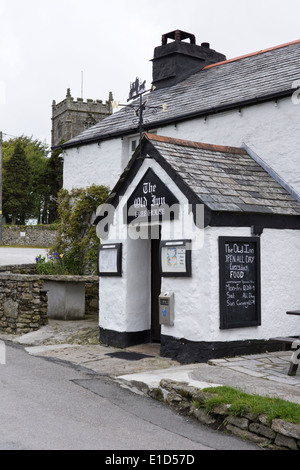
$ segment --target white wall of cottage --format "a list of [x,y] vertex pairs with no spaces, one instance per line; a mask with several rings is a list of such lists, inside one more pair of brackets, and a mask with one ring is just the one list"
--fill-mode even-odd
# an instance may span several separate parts
[[[269,165],[290,185],[300,194],[300,164],[300,132],[300,105],[294,104],[290,97],[276,101],[272,101],[227,112],[208,116],[207,118],[198,118],[174,125],[157,128],[157,134],[177,138],[214,144],[240,147],[244,143]],[[104,184],[112,188],[116,183],[130,156],[128,137],[111,139],[97,144],[90,144],[85,146],[69,149],[64,152],[64,188],[69,189],[76,187],[86,187],[92,184]]]
[[[180,202],[181,208],[179,220],[162,223],[161,239],[179,239],[183,238],[194,240],[194,245],[200,247],[203,243],[203,230],[198,231],[193,223],[193,217],[187,199],[181,192],[175,183],[155,161],[147,159],[140,168],[131,184],[124,195],[114,213],[114,217],[107,241],[109,243],[122,242],[122,277],[100,277],[99,290],[100,305],[99,310],[99,323],[102,328],[109,329],[121,332],[144,331],[150,328],[151,315],[150,308],[151,304],[150,263],[150,255],[151,245],[148,236],[147,225],[144,238],[141,237],[134,226],[127,227],[123,219],[123,209],[129,197],[149,167],[153,169],[158,177],[163,180],[168,188]],[[101,235],[102,227],[106,226],[106,219],[96,227],[98,235],[105,244],[106,240]]]
[[[299,318],[285,315],[288,309],[300,309],[300,289],[298,268],[300,264],[300,239],[298,231],[265,229],[261,237],[261,294],[262,326],[224,330],[219,329],[219,281],[218,236],[250,236],[250,227],[240,228],[226,227],[218,228],[206,227],[204,234],[204,246],[192,251],[192,278],[162,278],[162,291],[173,291],[175,295],[175,322],[173,327],[162,325],[162,334],[194,341],[225,341],[249,339],[265,339],[280,335],[292,336],[299,333]],[[221,145],[240,146],[244,143],[250,148],[300,194],[300,106],[292,102],[291,97],[244,108],[213,115],[155,129],[157,134],[189,140]],[[150,268],[149,264],[150,242],[146,240],[133,240],[127,237],[127,227],[123,226],[121,230],[123,239],[123,274],[121,278],[100,278],[100,308],[99,321],[101,327],[121,332],[140,331],[150,328]],[[104,184],[112,188],[116,183],[130,156],[128,138],[117,138],[102,142],[66,150],[64,158],[64,187],[69,190],[75,187],[84,187],[93,184]],[[183,203],[183,196],[168,176],[162,174],[163,170],[157,166],[153,169]],[[130,194],[141,177],[143,169],[141,169],[125,195]],[[178,222],[174,222],[175,233],[181,230]],[[162,239],[169,238],[162,227]],[[120,241],[119,237],[111,236],[110,241]],[[200,240],[204,233],[198,233]]]
[[261,237],[261,326],[247,327],[222,330],[219,328],[220,322],[219,290],[219,263],[218,240],[219,236],[251,236],[250,228],[221,227],[221,228],[209,227],[205,229],[203,249],[192,252],[192,278],[163,278],[162,285],[162,290],[173,290],[175,297],[175,316],[174,327],[162,325],[162,333],[177,338],[183,337],[192,341],[231,341],[251,339],[268,339],[275,336],[295,336],[299,330],[299,318],[286,315],[286,311],[299,309],[300,299],[300,285],[297,266],[300,261],[300,239],[298,231],[265,229]]
[[80,146],[64,150],[63,181],[63,187],[69,191],[75,188],[84,188],[93,185],[106,185],[111,189],[118,180],[123,169],[121,157],[122,155],[122,139],[113,139],[99,143],[95,143],[84,146]]
[[[251,339],[267,339],[274,336],[294,336],[299,330],[299,318],[285,315],[287,310],[299,309],[300,301],[300,289],[298,269],[300,262],[300,241],[299,232],[294,230],[265,229],[261,236],[261,326],[220,330],[219,281],[219,236],[251,236],[251,229],[247,227],[208,227],[204,230],[196,229],[188,218],[183,225],[183,214],[180,218],[168,224],[162,224],[162,240],[181,238],[189,238],[193,239],[192,262],[192,277],[162,277],[162,292],[174,292],[175,317],[173,326],[162,325],[162,334],[177,338],[184,338],[191,341],[231,341]],[[188,202],[173,181],[155,161],[146,160],[127,191],[115,214],[114,223],[110,230],[109,243],[123,242],[123,276],[118,278],[100,277],[100,302],[99,323],[102,328],[122,332],[144,331],[150,328],[151,317],[150,310],[150,240],[134,239],[127,231],[127,226],[123,224],[123,205],[145,172],[149,164],[159,177],[164,180],[169,188],[184,206]]]
[[177,138],[220,145],[241,147],[244,143],[263,160],[300,194],[300,171],[296,171],[300,166],[300,154],[299,150],[300,144],[300,105],[294,104],[290,97],[276,101],[272,101],[231,111],[213,115],[204,118],[187,121],[179,124],[157,129],[157,134]]

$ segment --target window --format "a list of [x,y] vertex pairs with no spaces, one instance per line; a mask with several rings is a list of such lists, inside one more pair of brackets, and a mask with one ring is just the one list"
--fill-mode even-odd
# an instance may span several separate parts
[[136,140],[131,140],[131,153],[133,153],[136,149],[138,145],[138,141]]
[[[133,154],[139,145],[140,136],[141,135],[137,134],[124,139],[123,150],[123,155],[124,163],[128,164],[127,163],[129,159],[130,160]],[[157,131],[152,130],[148,132],[152,134],[157,134]]]
[[129,159],[130,159],[132,155],[138,146],[139,144],[139,135],[134,135],[136,136],[129,137],[128,140],[128,145]]

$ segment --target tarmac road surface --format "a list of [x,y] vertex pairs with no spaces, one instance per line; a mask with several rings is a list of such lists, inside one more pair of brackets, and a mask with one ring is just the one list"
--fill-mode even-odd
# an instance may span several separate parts
[[6,344],[6,363],[0,365],[0,450],[102,450],[106,452],[113,450],[126,450],[128,455],[135,450],[174,450],[196,456],[198,450],[258,450],[257,446],[207,428],[189,418],[178,415],[170,408],[144,395],[138,395],[123,387],[108,377],[69,364],[30,355],[19,345]]
[[32,248],[6,247],[0,246],[0,266],[4,266],[24,264],[34,264],[36,261],[36,257],[40,255],[46,256],[48,250],[44,248]]

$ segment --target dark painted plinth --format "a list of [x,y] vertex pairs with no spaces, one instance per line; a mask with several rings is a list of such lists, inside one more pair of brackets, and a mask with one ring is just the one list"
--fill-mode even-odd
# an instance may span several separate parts
[[[202,363],[206,362],[210,359],[233,357],[241,355],[249,355],[281,350],[281,345],[277,342],[269,340],[250,340],[225,342],[196,342],[164,335],[161,335],[161,340],[160,355],[177,361],[183,364],[196,363]],[[125,348],[136,345],[150,342],[151,334],[150,330],[135,332],[119,332],[100,328],[100,342],[107,345],[120,348]]]
[[274,342],[263,340],[252,340],[223,342],[195,342],[184,339],[179,339],[168,336],[161,335],[161,342],[160,355],[163,357],[167,357],[176,360],[181,363],[187,363],[206,362],[210,359],[214,359],[226,357],[234,357],[240,355],[248,355],[281,350],[280,346]]
[[100,342],[107,345],[115,347],[124,348],[139,344],[147,343],[150,342],[150,330],[148,330],[137,332],[116,332],[118,331],[104,329],[100,327]]

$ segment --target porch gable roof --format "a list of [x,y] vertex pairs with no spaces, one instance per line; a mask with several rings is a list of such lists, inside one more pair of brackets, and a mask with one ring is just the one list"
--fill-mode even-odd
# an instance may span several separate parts
[[[123,196],[146,157],[155,159],[177,185],[192,205],[204,203],[206,224],[217,224],[215,219],[222,215],[247,216],[259,215],[261,221],[264,216],[287,217],[295,218],[296,224],[300,229],[300,203],[291,194],[249,155],[247,151],[243,148],[214,145],[155,135],[146,133],[142,141],[141,154],[138,148],[111,193],[107,202],[117,207],[119,196]],[[100,219],[98,214],[95,223]]]

